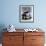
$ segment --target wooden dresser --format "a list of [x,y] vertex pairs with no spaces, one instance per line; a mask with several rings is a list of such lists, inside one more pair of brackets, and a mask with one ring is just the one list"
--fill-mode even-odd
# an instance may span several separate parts
[[2,45],[5,46],[44,46],[44,43],[45,39],[44,41],[45,37],[44,38],[45,34],[44,32],[3,32],[3,40]]

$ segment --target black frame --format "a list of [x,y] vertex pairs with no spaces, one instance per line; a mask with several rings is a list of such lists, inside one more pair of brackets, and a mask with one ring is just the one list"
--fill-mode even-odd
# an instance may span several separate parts
[[[34,21],[34,5],[23,5],[19,5],[19,22],[22,23],[33,23]],[[32,7],[33,11],[32,9],[33,16],[33,20],[31,21],[29,21],[25,22],[21,21],[21,9],[23,6],[26,7],[27,6],[28,7]]]

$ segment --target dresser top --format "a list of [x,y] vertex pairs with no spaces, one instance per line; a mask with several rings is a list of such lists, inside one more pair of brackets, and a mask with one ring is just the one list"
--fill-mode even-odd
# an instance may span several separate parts
[[[27,32],[23,29],[16,29],[16,32]],[[31,33],[32,32],[32,33],[35,32],[33,33],[40,32],[44,32],[40,30],[36,31],[32,31],[34,32],[30,31],[27,31]],[[7,30],[7,32],[8,32],[8,31]]]

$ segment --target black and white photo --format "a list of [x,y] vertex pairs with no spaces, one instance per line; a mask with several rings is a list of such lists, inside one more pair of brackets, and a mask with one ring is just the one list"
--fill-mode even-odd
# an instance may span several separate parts
[[34,5],[20,5],[19,8],[19,16],[20,22],[34,22]]

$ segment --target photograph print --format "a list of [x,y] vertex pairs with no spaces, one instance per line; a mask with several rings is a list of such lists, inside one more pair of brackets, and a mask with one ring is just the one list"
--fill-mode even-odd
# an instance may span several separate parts
[[19,16],[20,22],[34,22],[34,5],[20,5],[19,10]]

